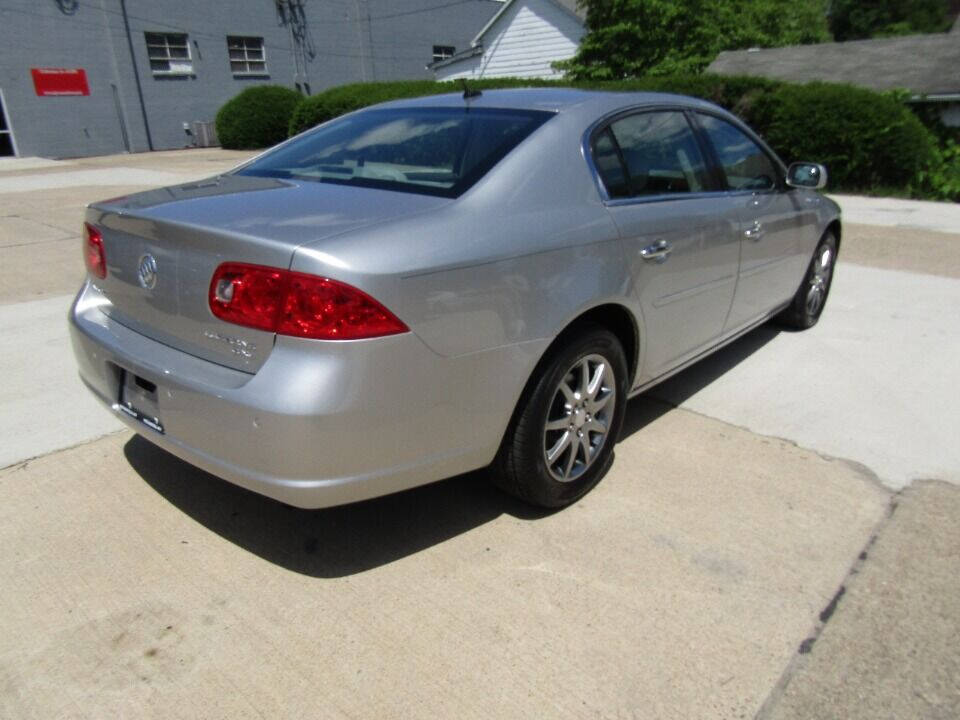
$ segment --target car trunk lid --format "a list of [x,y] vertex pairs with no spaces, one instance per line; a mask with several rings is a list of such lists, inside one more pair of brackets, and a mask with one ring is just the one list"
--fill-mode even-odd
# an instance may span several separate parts
[[102,310],[116,321],[162,343],[213,362],[252,373],[261,367],[273,346],[274,333],[227,323],[215,317],[209,309],[208,290],[215,268],[224,262],[241,262],[287,269],[297,248],[306,243],[314,244],[348,231],[448,203],[441,198],[342,186],[228,175],[202,182],[150,191],[91,205],[86,218],[102,232],[108,272],[106,279],[92,278],[108,299]]

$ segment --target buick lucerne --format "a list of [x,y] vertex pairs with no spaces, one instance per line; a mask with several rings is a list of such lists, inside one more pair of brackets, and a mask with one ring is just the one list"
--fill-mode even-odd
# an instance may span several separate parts
[[840,209],[816,191],[826,183],[826,169],[813,163],[785,164],[738,118],[710,103],[676,95],[521,89],[437,96],[387,103],[346,115],[301,134],[218,177],[95,203],[87,209],[83,243],[87,276],[70,312],[71,336],[82,379],[101,401],[143,437],[205,471],[294,506],[316,508],[367,499],[483,467],[503,489],[532,503],[553,508],[569,504],[592,488],[609,468],[628,399],[771,318],[800,329],[815,325],[824,307],[840,242]]

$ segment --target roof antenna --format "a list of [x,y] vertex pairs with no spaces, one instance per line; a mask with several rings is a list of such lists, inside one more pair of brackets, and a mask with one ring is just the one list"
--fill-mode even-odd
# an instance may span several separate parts
[[477,89],[470,89],[465,78],[461,78],[461,81],[463,89],[463,100],[469,100],[482,95],[481,91]]

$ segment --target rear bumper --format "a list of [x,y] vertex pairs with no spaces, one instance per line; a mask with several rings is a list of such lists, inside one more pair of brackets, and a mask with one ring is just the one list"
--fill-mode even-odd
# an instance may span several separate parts
[[[269,358],[255,374],[241,372],[201,359],[155,341],[110,319],[100,309],[108,301],[89,283],[82,288],[70,311],[71,338],[82,380],[103,403],[140,435],[189,463],[245,488],[299,507],[316,508],[348,503],[393,492],[485,466],[492,460],[522,386],[546,343],[538,341],[448,359],[436,354],[411,333],[373,340],[326,342],[279,336]],[[160,433],[120,409],[121,377],[139,377],[150,391],[131,399],[145,414],[157,417],[164,431]]]

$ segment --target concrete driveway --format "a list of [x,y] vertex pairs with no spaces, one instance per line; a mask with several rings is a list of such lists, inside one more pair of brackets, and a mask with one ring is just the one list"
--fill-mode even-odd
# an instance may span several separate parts
[[510,717],[720,718],[953,717],[960,715],[960,465],[956,351],[960,349],[960,215],[956,206],[936,205],[936,221],[923,226],[924,205],[888,212],[874,199],[842,198],[847,222],[833,293],[824,318],[812,332],[788,333],[764,327],[632,403],[614,468],[595,491],[563,513],[538,514],[491,489],[476,473],[380,500],[319,512],[297,511],[235,488],[167,455],[129,433],[87,397],[75,375],[66,337],[65,312],[82,275],[78,238],[83,205],[98,198],[209,175],[239,162],[242,154],[197,150],[27,165],[0,163],[0,303],[0,468],[0,717]]

